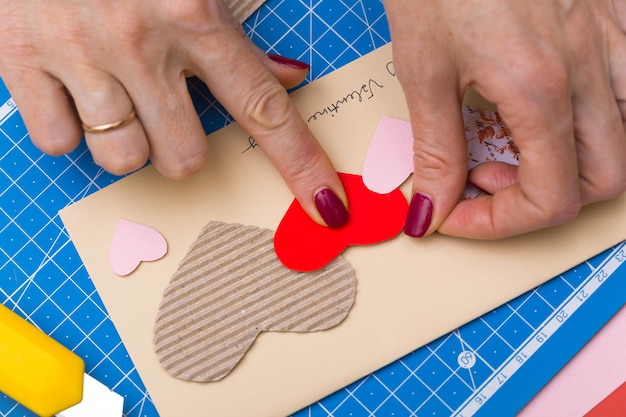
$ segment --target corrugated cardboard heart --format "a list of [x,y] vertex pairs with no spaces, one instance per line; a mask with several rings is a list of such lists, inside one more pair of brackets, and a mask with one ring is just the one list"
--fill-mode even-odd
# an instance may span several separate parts
[[301,273],[288,269],[279,261],[273,248],[273,231],[252,226],[211,221],[205,226],[185,257],[165,290],[156,320],[154,342],[157,355],[161,364],[170,375],[187,381],[210,382],[222,379],[238,364],[260,333],[266,331],[311,332],[330,329],[344,320],[354,301],[356,282],[353,269],[342,257],[337,257],[324,268],[313,272]]

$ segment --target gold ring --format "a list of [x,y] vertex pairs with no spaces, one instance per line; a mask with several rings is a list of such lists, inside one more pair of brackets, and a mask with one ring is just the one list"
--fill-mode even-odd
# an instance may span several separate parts
[[83,121],[82,126],[83,130],[87,133],[95,133],[95,134],[108,132],[126,126],[132,122],[136,117],[136,113],[133,108],[130,113],[124,118],[118,121],[111,123],[104,124],[95,126],[88,126]]

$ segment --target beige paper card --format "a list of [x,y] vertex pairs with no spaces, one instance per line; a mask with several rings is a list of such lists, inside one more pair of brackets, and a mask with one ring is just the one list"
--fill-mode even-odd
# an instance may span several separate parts
[[[438,236],[416,241],[404,235],[378,245],[349,248],[343,255],[355,270],[357,281],[356,300],[346,320],[332,330],[308,334],[262,333],[236,368],[222,380],[214,383],[185,382],[168,375],[158,363],[153,344],[153,327],[165,287],[203,227],[211,221],[251,225],[275,230],[293,197],[260,149],[238,125],[232,125],[210,136],[211,156],[205,171],[181,183],[165,179],[148,167],[63,210],[61,216],[123,340],[162,417],[189,416],[279,416],[289,414],[375,370],[513,298],[626,238],[626,198],[589,206],[573,224],[498,242],[478,242]],[[394,75],[389,44],[293,94],[302,114],[341,172],[360,174],[370,139],[383,115],[408,120],[401,89]],[[160,261],[143,264],[128,278],[117,277],[107,264],[110,239],[120,217],[153,227],[166,237],[170,252]]]

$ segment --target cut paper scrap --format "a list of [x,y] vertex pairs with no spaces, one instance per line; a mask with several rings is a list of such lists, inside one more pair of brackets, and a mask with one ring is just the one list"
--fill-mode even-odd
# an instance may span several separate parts
[[[373,136],[364,161],[362,172],[363,180],[368,189],[381,194],[388,193],[403,184],[414,171],[413,150],[413,137],[410,123],[404,120],[383,116]],[[497,112],[464,106],[462,108],[468,157],[468,168],[471,169],[483,162],[496,161],[518,165],[518,152],[510,136],[510,132]]]
[[239,362],[261,331],[311,332],[332,328],[344,320],[354,301],[356,281],[352,267],[340,256],[325,268],[312,273],[299,273],[285,268],[276,257],[273,248],[273,231],[253,226],[215,222],[210,222],[203,229],[170,281],[160,305],[154,329],[154,345],[159,362],[170,375],[181,379],[201,382],[216,381],[227,375]]
[[519,153],[510,135],[510,130],[505,124],[498,112],[463,106],[462,112],[465,128],[465,132],[468,154],[468,168],[471,169],[480,164],[486,162],[495,161],[507,163],[513,165],[518,165]]
[[584,416],[586,417],[623,417],[626,413],[626,382],[625,382],[600,403]]
[[381,242],[397,236],[403,228],[408,208],[408,204],[403,194],[397,189],[387,194],[378,194],[367,189],[360,175],[338,173],[347,194],[350,214],[348,222],[340,228],[332,229],[315,223],[304,211],[295,199],[281,221],[275,234],[274,245],[278,258],[288,268],[299,271],[313,271],[323,267],[344,251],[349,245],[363,245]]
[[[626,334],[624,330],[626,326],[626,308],[622,308],[572,359],[522,410],[517,417],[532,417],[539,416],[562,417],[583,416],[623,383],[626,379]],[[621,415],[626,415],[626,408]]]
[[126,276],[133,272],[139,266],[141,262],[146,262],[158,260],[164,257],[167,252],[167,243],[164,237],[156,230],[150,227],[127,220],[120,219],[117,224],[115,232],[110,245],[109,256],[109,262],[111,267],[116,274],[120,276]]

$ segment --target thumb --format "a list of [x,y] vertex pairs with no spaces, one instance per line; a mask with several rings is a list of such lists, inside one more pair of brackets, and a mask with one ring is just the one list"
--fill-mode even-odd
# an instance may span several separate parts
[[519,167],[502,162],[485,162],[477,166],[469,172],[469,180],[473,185],[486,192],[492,195],[508,187],[519,183],[518,168]]

